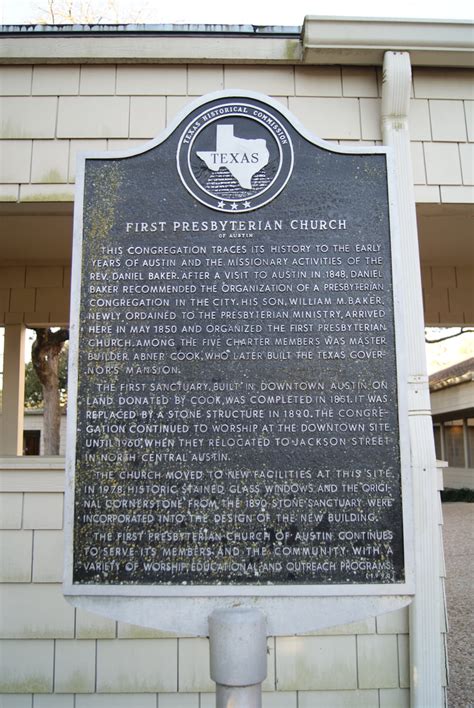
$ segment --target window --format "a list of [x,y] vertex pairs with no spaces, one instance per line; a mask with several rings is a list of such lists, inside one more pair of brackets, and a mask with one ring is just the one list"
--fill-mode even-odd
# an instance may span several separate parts
[[444,428],[445,450],[445,457],[450,467],[464,467],[465,463],[463,429],[462,421],[454,421],[445,424]]
[[23,434],[23,455],[40,455],[40,440],[41,434],[39,430],[25,430]]

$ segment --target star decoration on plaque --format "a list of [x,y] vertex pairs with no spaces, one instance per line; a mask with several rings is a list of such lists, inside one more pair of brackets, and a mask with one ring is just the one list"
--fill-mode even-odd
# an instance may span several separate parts
[[223,200],[217,201],[217,208],[222,210],[229,211],[242,211],[242,206],[244,210],[251,208],[251,201],[245,200],[241,205],[236,201],[228,202]]

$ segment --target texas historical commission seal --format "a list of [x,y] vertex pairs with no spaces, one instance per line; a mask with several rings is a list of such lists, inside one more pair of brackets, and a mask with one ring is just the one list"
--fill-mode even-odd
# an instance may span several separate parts
[[270,202],[281,192],[289,180],[293,167],[293,149],[290,137],[280,118],[268,108],[242,101],[230,100],[201,112],[187,125],[180,139],[177,151],[178,172],[185,187],[198,201],[215,210],[234,213],[251,211]]

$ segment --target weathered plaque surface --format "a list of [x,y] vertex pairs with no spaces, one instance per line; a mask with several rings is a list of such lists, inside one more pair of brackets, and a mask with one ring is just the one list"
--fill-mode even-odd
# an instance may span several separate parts
[[166,135],[136,153],[90,155],[83,161],[75,252],[76,292],[73,326],[76,384],[72,384],[72,405],[77,413],[70,439],[73,471],[73,551],[70,561],[69,588],[87,587],[89,592],[145,586],[151,595],[175,587],[224,587],[272,588],[275,595],[291,586],[304,586],[308,595],[366,585],[381,593],[398,592],[405,584],[402,473],[405,452],[401,424],[387,152],[382,148],[343,150],[312,138],[275,104],[255,95],[221,95],[200,102]]

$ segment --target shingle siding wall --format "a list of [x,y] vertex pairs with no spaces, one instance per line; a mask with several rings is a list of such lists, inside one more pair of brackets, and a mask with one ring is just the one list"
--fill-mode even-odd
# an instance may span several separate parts
[[32,326],[42,326],[68,324],[69,318],[70,281],[71,272],[69,266],[0,266],[0,321],[4,324],[24,324]]
[[454,325],[458,326],[469,325],[474,322],[474,300],[472,296],[474,279],[474,268],[470,266],[432,266],[425,264],[422,268],[422,282],[425,317],[425,323],[432,326],[443,325]]
[[[70,268],[66,266],[0,266],[0,324],[25,324],[29,326],[66,325],[69,319],[70,284]],[[472,296],[472,284],[474,280],[474,268],[467,266],[432,266],[422,263],[422,276],[425,318],[426,325],[458,325],[471,324],[474,320],[474,302]]]
[[[62,598],[61,583],[63,569],[62,552],[63,475],[60,471],[44,473],[40,469],[29,472],[0,472],[0,558],[0,708],[132,708],[210,708],[214,705],[213,684],[209,676],[209,653],[207,639],[179,638],[157,631],[117,622],[72,607]],[[326,708],[344,706],[371,708],[408,708],[409,701],[408,613],[406,609],[375,618],[300,637],[269,637],[268,642],[268,675],[264,685],[263,708]]]
[[[374,143],[381,141],[380,115],[381,71],[371,67],[215,66],[184,65],[52,66],[0,66],[0,135],[1,139],[0,200],[72,200],[75,158],[78,149],[117,149],[119,141],[144,141],[156,136],[191,99],[209,91],[237,88],[263,92],[280,100],[314,133],[327,140]],[[471,70],[439,70],[415,68],[413,72],[413,92],[410,121],[417,200],[423,202],[464,203],[473,201],[474,82]]]
[[[236,88],[265,92],[290,109],[305,126],[323,138],[349,144],[380,143],[381,70],[369,67],[218,66],[87,65],[81,66],[0,66],[0,201],[43,202],[73,201],[77,151],[132,148],[157,135],[191,99],[209,91]],[[44,472],[36,470],[34,480],[17,470],[13,487],[10,478],[0,494],[1,542],[0,629],[0,708],[210,708],[215,704],[208,669],[207,640],[175,637],[103,618],[71,607],[62,597],[62,481],[52,485]],[[264,685],[263,708],[403,708],[409,704],[408,612],[404,610],[355,624],[301,637],[268,638],[268,677]],[[473,71],[418,69],[414,69],[410,122],[416,200],[420,203],[473,203],[473,170],[474,112]],[[12,264],[0,271],[0,321],[9,324],[58,324],[67,323],[70,273],[66,265],[25,266]],[[474,314],[464,295],[472,285],[472,268],[441,267],[428,264],[422,273],[428,324],[472,322]]]
[[[375,67],[170,65],[91,65],[75,66],[0,66],[0,201],[41,202],[72,202],[77,152],[88,150],[114,150],[137,146],[154,137],[195,97],[211,91],[235,88],[258,91],[271,95],[292,111],[304,126],[322,138],[344,144],[379,144],[382,138],[380,124],[381,70]],[[414,68],[410,121],[415,195],[418,203],[462,204],[474,202],[474,72],[463,69],[432,69]],[[69,307],[69,273],[67,269],[45,267],[39,284],[40,268],[9,268],[0,272],[0,322],[7,324],[23,323],[33,325],[67,323]],[[423,262],[426,324],[460,325],[472,322],[474,318],[472,299],[469,294],[474,275],[473,267],[449,268],[448,283],[442,269]]]

